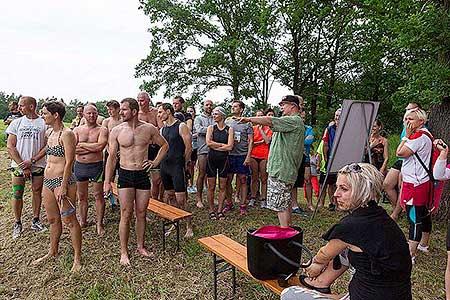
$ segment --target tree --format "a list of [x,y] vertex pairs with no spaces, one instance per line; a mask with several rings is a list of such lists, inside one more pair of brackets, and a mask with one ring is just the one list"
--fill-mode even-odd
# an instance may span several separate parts
[[[164,87],[164,96],[188,91],[191,87],[193,96],[197,97],[212,89],[222,86],[231,87],[231,97],[235,99],[246,98],[254,98],[267,102],[268,84],[261,86],[255,83],[255,78],[266,78],[264,82],[267,83],[273,58],[273,51],[264,47],[259,47],[255,52],[255,46],[270,36],[271,12],[271,6],[263,1],[247,0],[243,1],[235,0],[230,1],[220,0],[197,0],[191,1],[150,0],[141,2],[141,7],[149,17],[151,22],[149,30],[152,35],[150,54],[136,67],[136,77],[149,77],[141,87],[152,94]],[[254,76],[258,69],[263,71],[261,76]]]

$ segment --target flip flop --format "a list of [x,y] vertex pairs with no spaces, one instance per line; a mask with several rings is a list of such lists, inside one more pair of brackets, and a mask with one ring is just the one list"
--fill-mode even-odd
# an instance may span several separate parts
[[209,219],[212,220],[217,220],[217,217],[215,212],[211,212],[210,214],[209,212]]
[[300,275],[299,278],[300,283],[305,287],[309,289],[317,291],[321,293],[327,294],[331,294],[331,288],[329,287],[321,288],[313,286],[307,283],[305,280],[305,279],[309,277],[305,275]]

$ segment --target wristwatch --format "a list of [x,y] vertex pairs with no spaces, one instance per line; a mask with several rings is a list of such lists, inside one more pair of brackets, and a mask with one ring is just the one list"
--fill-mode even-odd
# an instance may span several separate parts
[[35,164],[37,162],[36,159],[33,158],[30,160],[32,164]]

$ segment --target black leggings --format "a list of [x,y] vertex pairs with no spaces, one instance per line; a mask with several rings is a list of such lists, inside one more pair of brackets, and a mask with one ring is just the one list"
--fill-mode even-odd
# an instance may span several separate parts
[[430,233],[432,229],[432,225],[431,214],[428,210],[426,206],[422,206],[406,205],[406,209],[408,220],[410,225],[409,230],[409,240],[413,241],[420,242],[423,232]]

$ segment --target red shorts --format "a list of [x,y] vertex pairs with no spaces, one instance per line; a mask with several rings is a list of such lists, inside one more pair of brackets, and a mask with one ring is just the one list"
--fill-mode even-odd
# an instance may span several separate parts
[[406,204],[412,199],[412,205],[417,206],[428,206],[433,213],[437,212],[437,209],[439,205],[443,189],[443,182],[439,182],[439,184],[434,186],[434,189],[432,189],[433,185],[433,181],[428,181],[426,182],[416,186],[415,187],[413,183],[403,182],[402,186],[401,199],[401,204],[404,209]]

